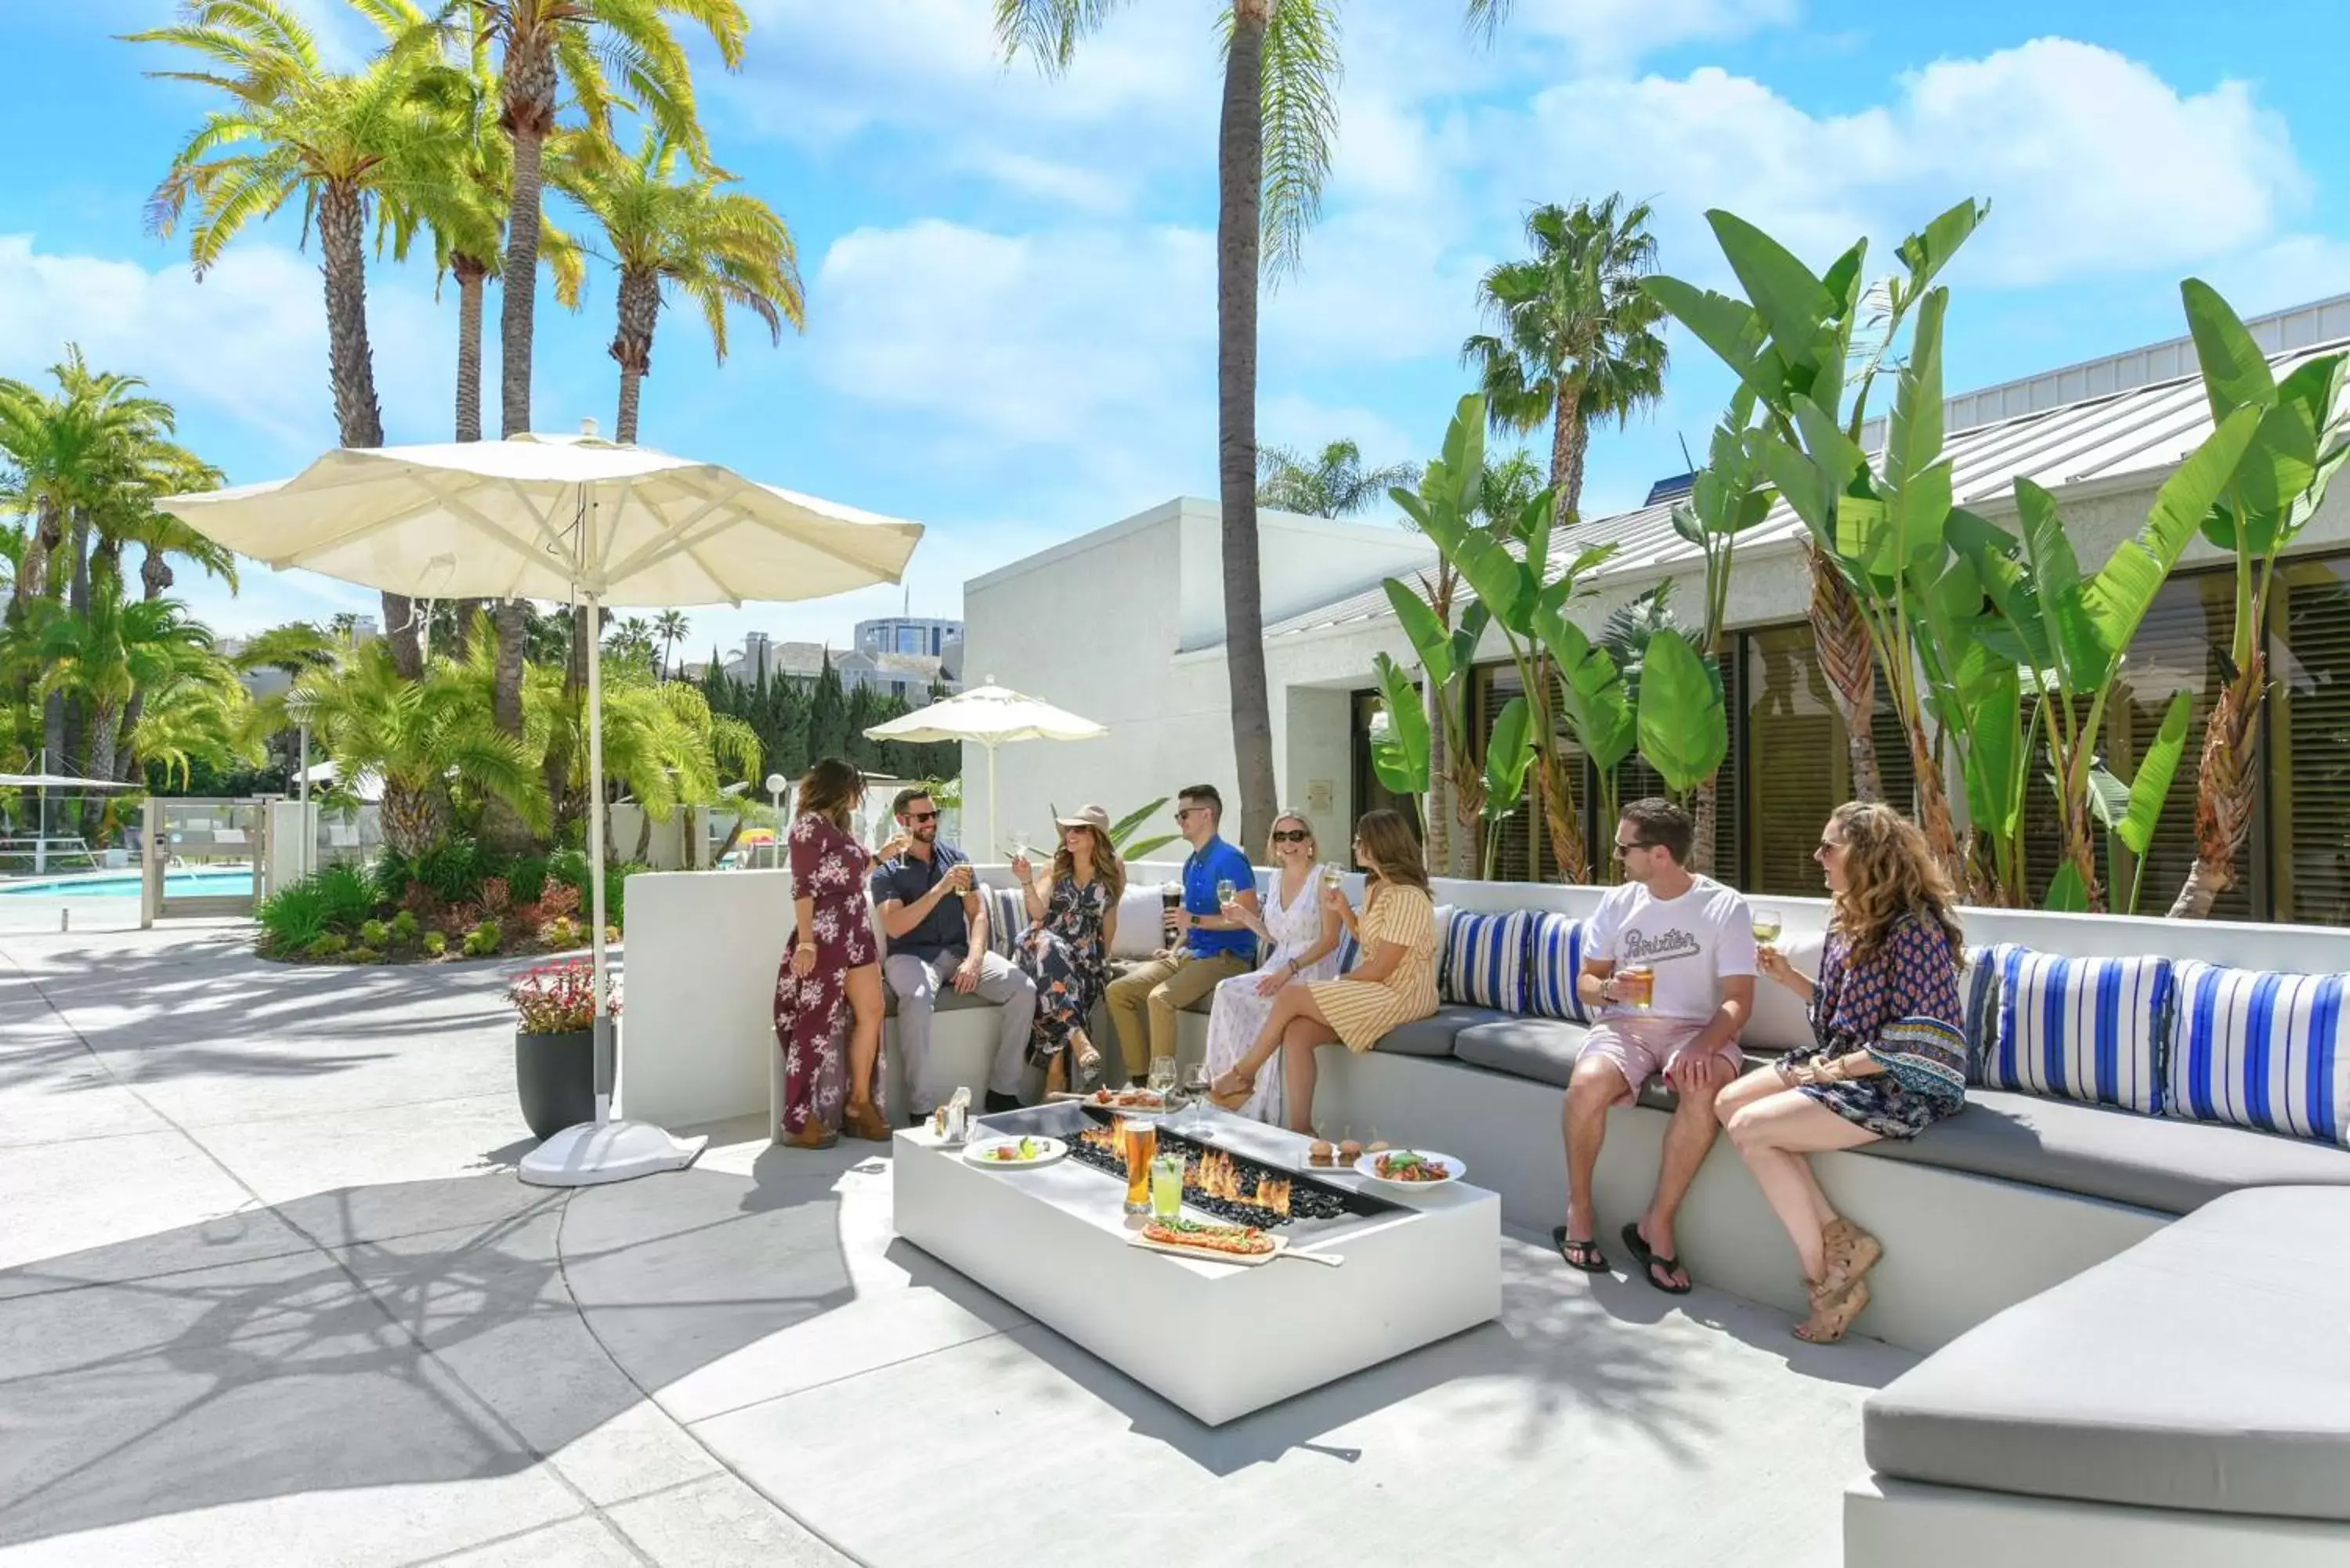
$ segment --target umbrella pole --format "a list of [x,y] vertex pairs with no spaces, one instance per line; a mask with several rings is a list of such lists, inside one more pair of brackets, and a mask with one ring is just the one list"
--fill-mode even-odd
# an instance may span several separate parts
[[600,604],[598,595],[587,595],[585,615],[588,723],[588,853],[590,865],[596,1121],[599,1127],[609,1123],[615,1069],[606,937],[605,819],[600,701]]
[[990,742],[985,748],[988,763],[989,821],[988,855],[997,854],[1000,844],[997,803],[995,746]]

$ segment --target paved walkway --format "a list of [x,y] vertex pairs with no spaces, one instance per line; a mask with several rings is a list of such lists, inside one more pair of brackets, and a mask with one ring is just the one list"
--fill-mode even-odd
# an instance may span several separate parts
[[[1506,1241],[1503,1321],[1212,1431],[892,1237],[888,1159],[871,1144],[812,1155],[770,1148],[757,1126],[728,1126],[692,1171],[569,1193],[522,1187],[510,1168],[530,1144],[514,1106],[504,968],[292,969],[255,961],[234,927],[0,941],[0,1563],[296,1564],[942,1563],[981,1549],[1034,1566],[1099,1562],[1129,1526],[1152,1529],[1158,1563],[1834,1564],[1841,1485],[1858,1472],[1857,1401],[1910,1359],[1871,1342],[1822,1351],[1796,1345],[1778,1315],[1703,1290],[1677,1303],[1623,1278],[1586,1281],[1529,1239]],[[1170,1355],[1213,1354],[1169,1324]]]

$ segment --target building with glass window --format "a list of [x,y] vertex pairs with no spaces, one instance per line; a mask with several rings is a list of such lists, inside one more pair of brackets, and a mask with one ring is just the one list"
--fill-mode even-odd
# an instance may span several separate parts
[[[1193,781],[1235,792],[1215,505],[1182,500],[1053,548],[966,585],[968,668],[1112,726],[1109,739],[1083,746],[1007,746],[997,753],[1006,823],[1048,801],[1098,800],[1116,815]],[[2190,342],[2182,338],[1947,400],[1955,502],[2014,530],[2013,481],[2027,476],[2054,493],[2085,569],[2093,570],[2140,526],[2164,478],[2211,428]],[[1731,753],[1718,784],[1717,873],[1755,892],[1802,895],[1819,889],[1810,855],[1825,815],[1850,793],[1850,751],[1811,635],[1804,524],[1783,508],[1739,542],[1722,670],[1731,718]],[[2215,912],[2236,918],[2350,924],[2350,484],[2342,484],[2299,535],[2274,587],[2267,635],[2272,681],[2256,762],[2264,787],[2243,879]],[[1264,513],[1260,519],[1266,669],[1276,774],[1283,800],[1309,812],[1326,837],[1385,796],[1368,763],[1378,654],[1412,662],[1379,579],[1414,576],[1433,560],[1424,542],[1399,528],[1320,523]],[[2163,909],[2192,864],[2193,774],[2204,722],[2226,678],[2235,606],[2231,558],[2199,537],[2146,618],[2106,717],[2105,754],[2126,775],[2178,691],[2191,693],[2194,731],[2145,868],[2145,908]],[[1610,615],[1668,581],[1687,622],[1702,604],[1702,561],[1672,530],[1670,483],[1639,509],[1586,521],[1557,541],[1561,556],[1606,543],[1618,547],[1571,614],[1596,636]],[[2350,348],[2350,295],[2246,323],[2282,375],[2313,356]],[[1557,875],[1546,843],[1539,858],[1523,807],[1502,830],[1501,871],[1513,878]],[[1494,638],[1474,674],[1474,709],[1481,729],[1517,689]],[[1905,799],[1915,775],[1888,708],[1873,738],[1888,797]],[[2036,881],[2055,865],[2056,804],[2044,789],[2033,794]],[[1655,785],[1636,757],[1619,783],[1626,799]],[[1586,839],[1601,842],[1607,825],[1586,823]]]

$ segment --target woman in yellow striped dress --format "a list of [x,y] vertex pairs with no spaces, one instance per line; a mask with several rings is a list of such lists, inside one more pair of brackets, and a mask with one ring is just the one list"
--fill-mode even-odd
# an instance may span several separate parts
[[1336,888],[1324,895],[1357,941],[1361,956],[1346,976],[1333,981],[1294,981],[1282,989],[1254,1045],[1211,1087],[1220,1096],[1245,1091],[1274,1051],[1282,1053],[1287,1121],[1293,1131],[1311,1132],[1316,1046],[1339,1041],[1357,1053],[1372,1049],[1385,1033],[1404,1023],[1434,1015],[1438,1005],[1433,902],[1419,844],[1406,818],[1392,811],[1374,810],[1357,820],[1353,855],[1370,876],[1364,907],[1359,916]]

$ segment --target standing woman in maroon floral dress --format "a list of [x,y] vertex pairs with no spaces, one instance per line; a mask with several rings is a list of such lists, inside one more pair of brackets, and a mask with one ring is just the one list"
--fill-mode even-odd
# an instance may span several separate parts
[[[874,856],[851,836],[852,811],[864,798],[864,777],[846,761],[827,757],[812,766],[797,786],[798,814],[787,834],[795,923],[775,984],[775,1027],[786,1068],[779,1141],[807,1149],[834,1145],[843,1126],[855,1137],[886,1142],[890,1132],[880,1105],[880,1034],[883,1009],[879,950],[865,888]],[[879,852],[882,859],[899,852],[895,840]]]

